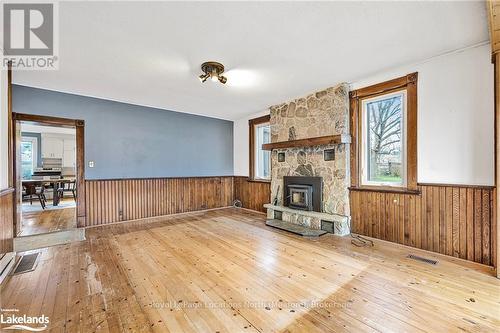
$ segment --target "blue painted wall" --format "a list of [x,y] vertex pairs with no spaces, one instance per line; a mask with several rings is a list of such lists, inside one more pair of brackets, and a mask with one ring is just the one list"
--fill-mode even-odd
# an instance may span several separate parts
[[[13,111],[19,113],[43,115],[85,120],[85,156],[86,164],[85,175],[87,179],[212,176],[233,175],[233,123],[229,121],[134,105],[22,86],[13,85]],[[95,168],[88,168],[88,160],[95,161]]]

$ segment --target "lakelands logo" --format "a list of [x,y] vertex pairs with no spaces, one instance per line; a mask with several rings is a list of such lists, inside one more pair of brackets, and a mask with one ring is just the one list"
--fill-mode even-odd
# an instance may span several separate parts
[[34,1],[29,3],[16,2],[8,3],[3,3],[2,7],[3,15],[3,44],[2,67],[4,70],[10,64],[13,69],[28,70],[50,70],[57,69],[58,61],[58,6],[57,2],[38,2]]
[[[40,332],[46,330],[50,321],[49,322],[49,317],[45,316],[46,315],[36,316],[18,315],[15,313],[0,313],[0,330],[25,330],[35,332]],[[2,312],[18,312],[18,309],[2,309]]]

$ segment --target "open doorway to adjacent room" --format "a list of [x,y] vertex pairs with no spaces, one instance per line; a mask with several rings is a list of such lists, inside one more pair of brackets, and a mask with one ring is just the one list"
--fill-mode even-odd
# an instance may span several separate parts
[[[15,142],[15,151],[16,163],[14,176],[17,190],[17,210],[15,228],[16,237],[32,236],[76,229],[78,224],[78,203],[81,192],[79,187],[82,183],[83,175],[81,161],[78,156],[83,156],[83,122],[77,120],[20,114],[14,114]],[[78,121],[82,124],[82,128],[77,127]]]
[[21,136],[20,149],[22,193],[21,218],[21,227],[19,236],[24,236],[64,230],[76,228],[76,197],[77,193],[76,180],[76,129],[68,127],[40,125],[34,125],[27,122],[21,122]]

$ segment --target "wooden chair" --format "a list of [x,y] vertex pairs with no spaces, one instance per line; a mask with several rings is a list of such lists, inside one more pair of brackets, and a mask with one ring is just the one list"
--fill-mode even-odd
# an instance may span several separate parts
[[44,192],[45,189],[43,185],[37,188],[38,187],[34,184],[24,184],[23,186],[23,190],[22,199],[28,198],[30,202],[31,205],[33,201],[33,196],[37,196],[41,205],[42,209],[45,209],[46,205],[46,198]]
[[71,192],[74,200],[76,201],[76,180],[73,180],[73,181],[65,183],[62,183],[62,186],[58,188],[58,194],[60,199],[62,199],[64,195],[64,192]]

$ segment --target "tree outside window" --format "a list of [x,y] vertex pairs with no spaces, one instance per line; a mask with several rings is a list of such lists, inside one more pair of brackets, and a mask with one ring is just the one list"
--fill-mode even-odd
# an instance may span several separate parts
[[364,125],[363,123],[364,149],[363,178],[366,183],[371,183],[393,185],[404,185],[404,171],[404,116],[405,92],[401,91],[395,93],[387,94],[363,101]]

